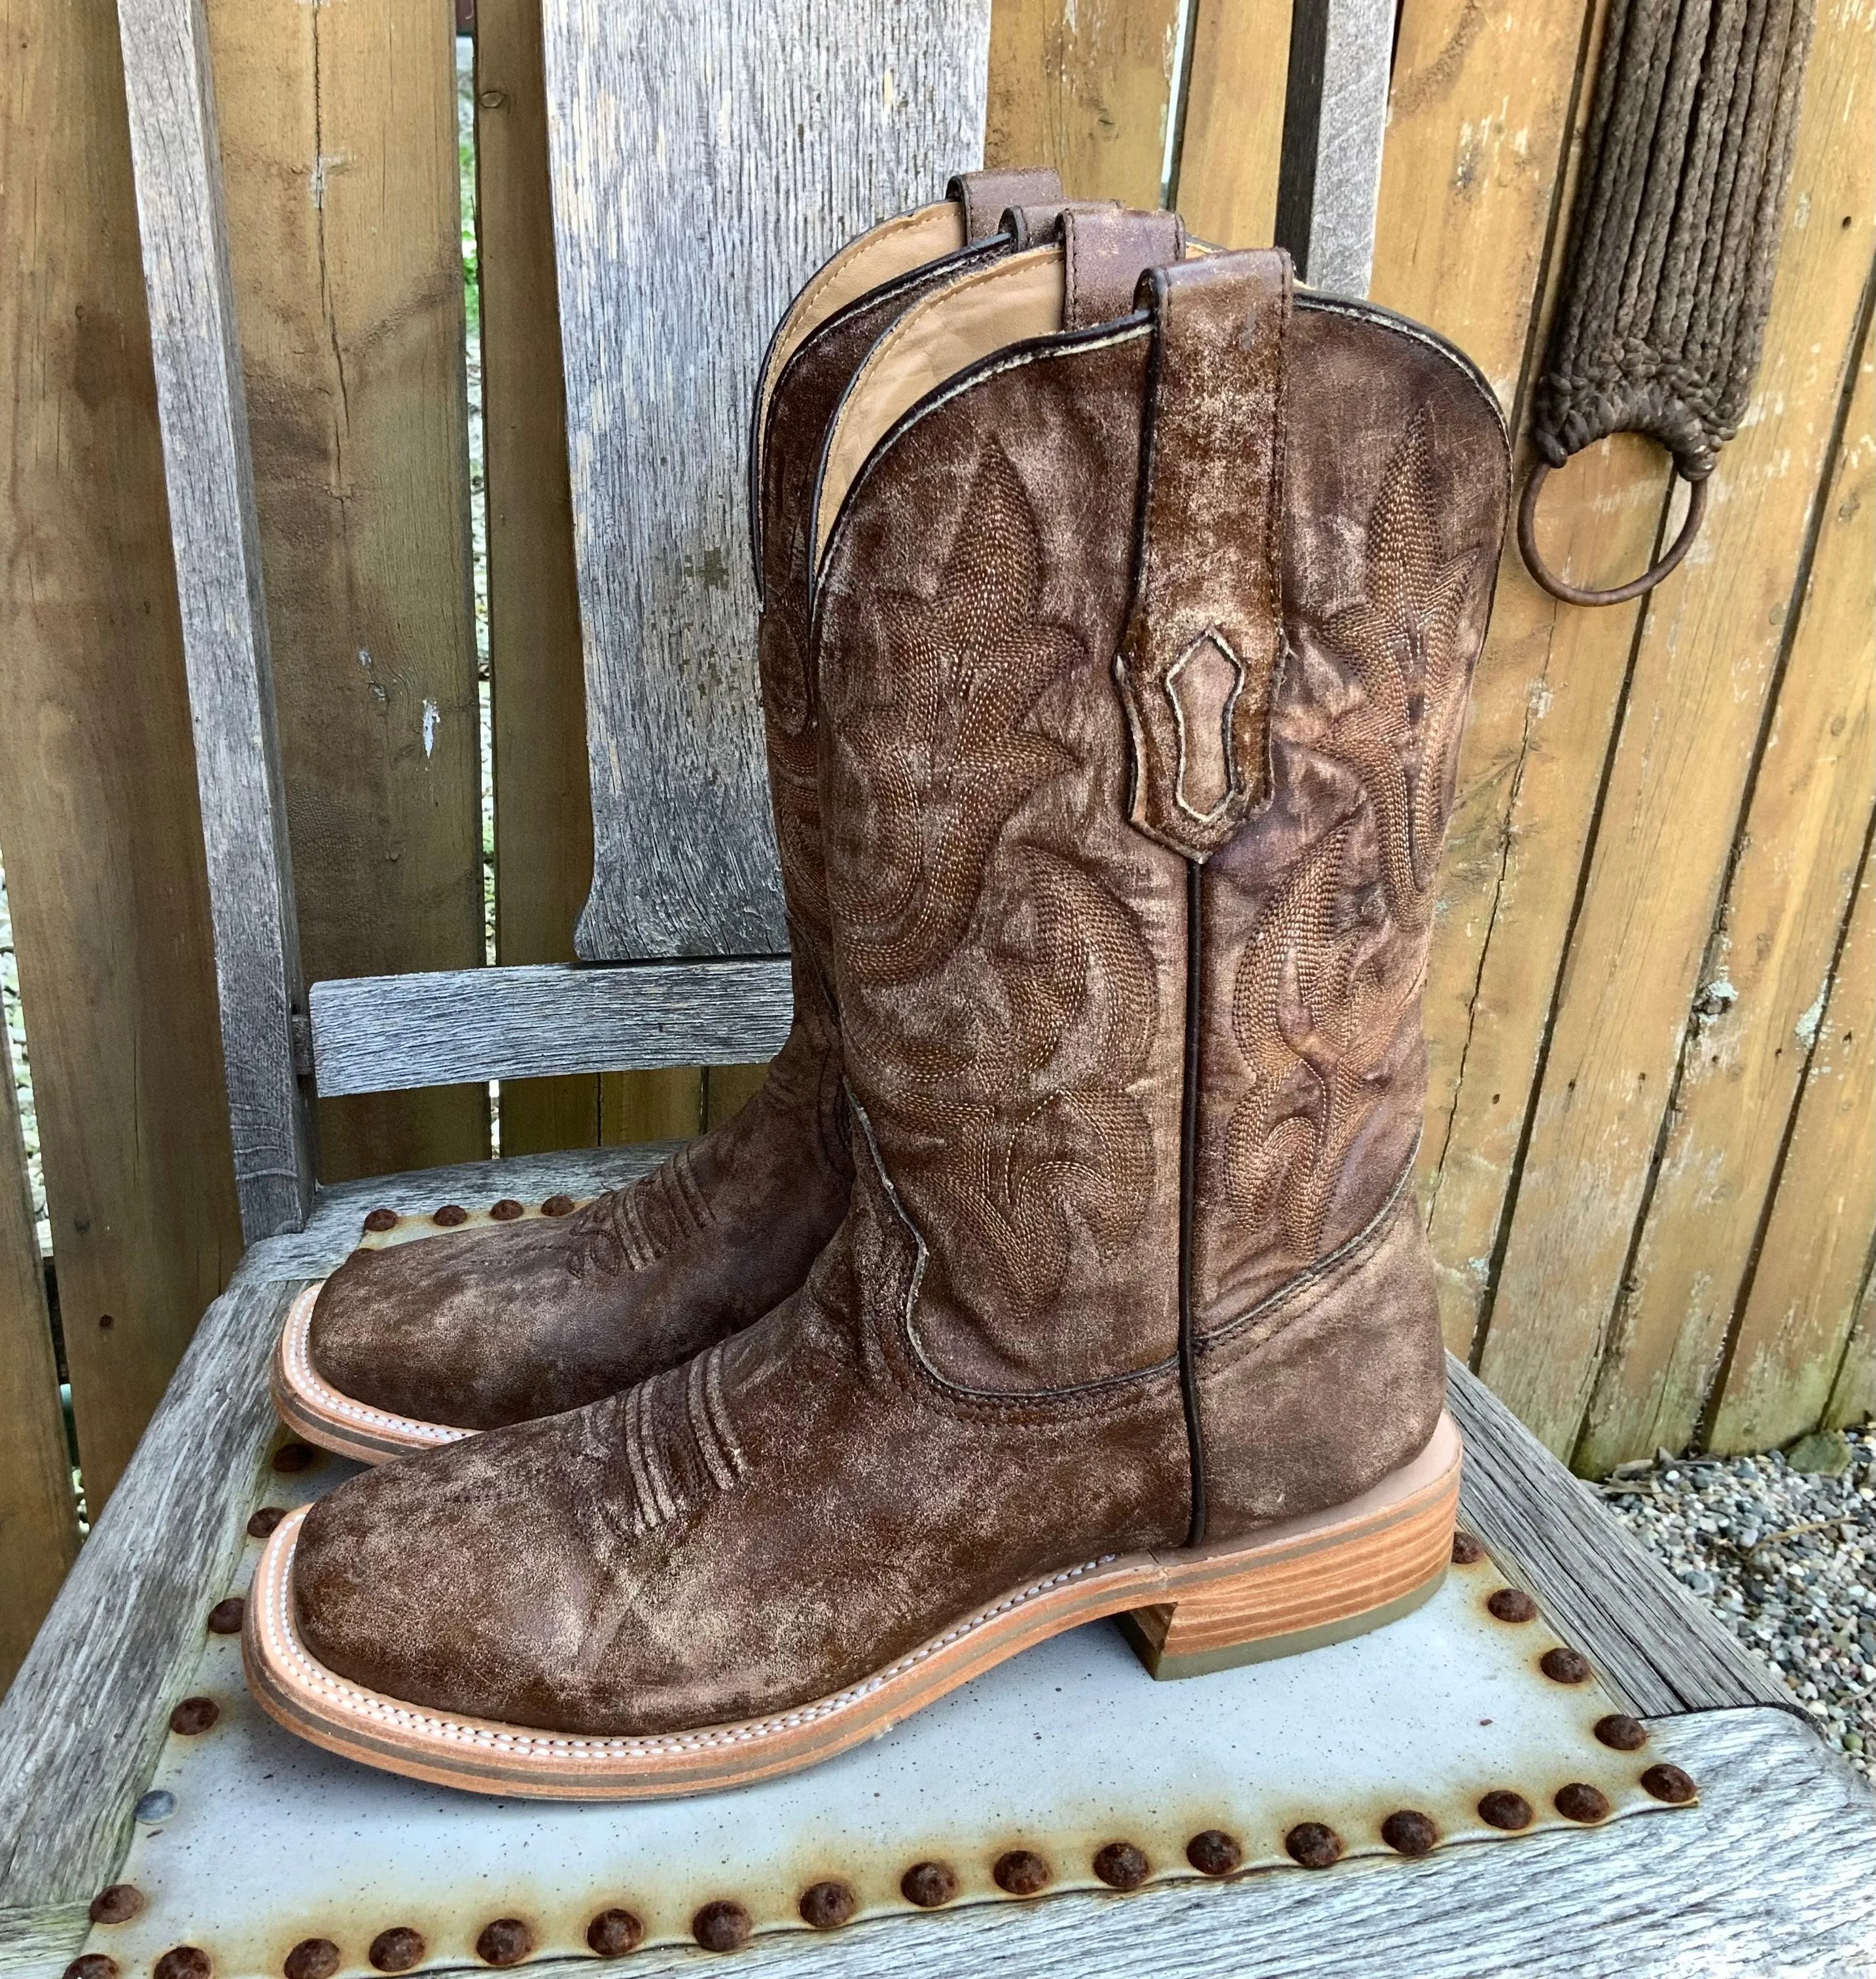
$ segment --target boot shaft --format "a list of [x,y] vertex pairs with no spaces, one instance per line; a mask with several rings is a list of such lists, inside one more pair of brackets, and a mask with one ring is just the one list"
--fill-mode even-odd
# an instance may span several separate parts
[[[1225,254],[1163,271],[1144,310],[1079,331],[1062,332],[1062,257],[1018,254],[910,313],[861,370],[830,436],[815,517],[820,541],[816,627],[834,956],[850,1083],[894,1209],[923,1250],[909,1331],[930,1372],[962,1390],[1059,1396],[1180,1364],[1365,1241],[1387,1248],[1389,1278],[1421,1333],[1430,1322],[1424,1242],[1411,1217],[1394,1232],[1424,1099],[1419,995],[1467,685],[1483,634],[1504,515],[1508,466],[1503,423],[1483,382],[1437,338],[1365,306],[1290,293],[1279,257]],[[1056,316],[1038,324],[1050,279]]]

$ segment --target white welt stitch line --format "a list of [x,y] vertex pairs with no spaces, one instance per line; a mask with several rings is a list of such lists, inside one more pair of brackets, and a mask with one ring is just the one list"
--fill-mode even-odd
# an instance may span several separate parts
[[282,1352],[291,1386],[300,1400],[331,1418],[344,1419],[396,1430],[440,1445],[469,1437],[472,1431],[396,1415],[353,1401],[326,1384],[310,1361],[309,1344],[310,1319],[323,1281],[300,1294],[290,1309],[283,1329]]
[[421,1736],[538,1759],[595,1761],[701,1751],[761,1741],[842,1714],[938,1653],[1034,1599],[1112,1563],[1118,1556],[1109,1554],[1047,1577],[983,1610],[857,1685],[778,1716],[689,1733],[648,1737],[556,1737],[520,1730],[494,1729],[402,1705],[364,1689],[326,1669],[304,1649],[292,1620],[287,1592],[290,1576],[277,1563],[290,1560],[297,1526],[287,1527],[290,1543],[262,1562],[268,1583],[260,1591],[264,1643],[277,1666],[288,1665],[304,1689],[322,1695],[336,1710],[351,1717],[406,1726]]

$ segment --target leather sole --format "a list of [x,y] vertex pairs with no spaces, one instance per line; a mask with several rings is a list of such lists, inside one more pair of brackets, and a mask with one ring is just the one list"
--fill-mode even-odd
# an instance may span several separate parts
[[346,1395],[324,1381],[311,1363],[308,1334],[315,1304],[324,1281],[313,1283],[296,1298],[290,1308],[270,1366],[270,1387],[274,1404],[283,1423],[293,1434],[316,1446],[367,1464],[446,1444],[476,1434],[472,1430],[397,1415]]
[[834,1693],[759,1719],[654,1735],[555,1733],[456,1715],[375,1692],[326,1669],[303,1645],[293,1612],[291,1570],[303,1510],[289,1514],[268,1542],[257,1568],[244,1625],[244,1659],[250,1691],[273,1719],[312,1743],[370,1766],[472,1792],[555,1799],[627,1800],[730,1788],[807,1766],[859,1744],[1034,1643],[1085,1623],[1117,1615],[1130,1617],[1136,1642],[1158,1632],[1161,1674],[1294,1651],[1380,1626],[1434,1590],[1450,1560],[1463,1455],[1457,1427],[1444,1414],[1425,1452],[1368,1492],[1340,1507],[1268,1527],[1245,1541],[1094,1559],[1014,1589],[879,1670]]

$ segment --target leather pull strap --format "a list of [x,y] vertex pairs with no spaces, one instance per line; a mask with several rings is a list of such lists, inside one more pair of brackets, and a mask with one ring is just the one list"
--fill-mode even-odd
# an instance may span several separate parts
[[1119,210],[1120,201],[1079,202],[1059,199],[1013,207],[1003,215],[1000,230],[1011,234],[1016,250],[1055,242],[1061,238],[1061,220],[1065,213]]
[[948,184],[946,196],[963,208],[966,245],[988,239],[999,232],[1003,215],[1009,207],[1062,201],[1062,192],[1059,173],[1052,167],[1039,167],[979,171],[955,174]]
[[1130,726],[1133,756],[1129,820],[1142,832],[1201,863],[1224,844],[1271,789],[1269,714],[1283,648],[1281,495],[1285,343],[1291,307],[1291,263],[1281,250],[1224,253],[1149,271],[1140,284],[1156,319],[1143,439],[1133,602],[1115,672]]
[[1078,330],[1131,312],[1142,273],[1182,260],[1185,248],[1182,220],[1172,212],[1071,204],[1063,207],[1059,223],[1065,251],[1064,330]]

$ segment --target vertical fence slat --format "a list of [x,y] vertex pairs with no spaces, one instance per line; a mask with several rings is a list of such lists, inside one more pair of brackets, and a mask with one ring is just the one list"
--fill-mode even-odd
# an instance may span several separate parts
[[33,1068],[81,1462],[94,1515],[108,1495],[202,1312],[240,1251],[219,1042],[207,897],[114,10],[61,0],[0,0],[6,60],[0,113],[0,536],[8,549],[0,622],[0,820]]
[[[482,959],[478,716],[470,577],[458,144],[452,17],[437,0],[307,6],[298,0],[207,0],[229,219],[304,965],[309,979],[471,966]],[[322,1103],[321,1173],[329,1178],[473,1159],[486,1152],[486,1095],[469,1086]]]
[[1725,451],[1703,537],[1682,571],[1649,598],[1579,910],[1572,933],[1480,1370],[1536,1434],[1560,1454],[1575,1450],[1618,1297],[1757,741],[1797,565],[1825,465],[1870,261],[1868,226],[1826,224],[1823,217],[1868,214],[1872,163],[1861,137],[1868,110],[1868,25],[1855,0],[1821,8],[1762,369],[1745,430]]
[[1196,236],[1230,247],[1255,247],[1270,244],[1274,230],[1285,105],[1285,64],[1272,59],[1273,51],[1288,51],[1291,31],[1291,0],[1193,0],[1185,116],[1175,176],[1175,204]]
[[1861,1301],[1867,1306],[1872,1242],[1876,1235],[1876,881],[1867,857],[1831,996],[1817,1023],[1816,1048],[1799,1096],[1795,1128],[1709,1440],[1712,1448],[1728,1451],[1772,1447],[1825,1420],[1853,1421],[1876,1407],[1876,1368],[1868,1363],[1871,1343],[1864,1320],[1854,1361],[1846,1354]]
[[10,1683],[77,1550],[76,1515],[50,1326],[7,1034],[0,1025],[0,1364],[6,1375],[0,1387],[0,1574],[7,1596],[0,1603],[0,1694]]
[[[1824,516],[1798,622],[1713,943],[1688,1029],[1664,1147],[1610,1352],[1605,1361],[1579,1459],[1593,1472],[1663,1445],[1679,1451],[1695,1436],[1722,1356],[1818,1021],[1868,834],[1873,782],[1872,703],[1876,701],[1876,600],[1868,521],[1876,499],[1876,378],[1867,348],[1824,502]],[[1775,1442],[1813,1426],[1825,1400],[1854,1286],[1816,1341],[1796,1326],[1789,1341],[1759,1341],[1733,1363],[1734,1420],[1759,1415]],[[1788,1256],[1774,1271],[1785,1276],[1798,1261]]]
[[1116,198],[1148,208],[1159,205],[1177,48],[1178,0],[994,0],[991,24],[986,162],[991,164],[1053,164],[1073,198]]

